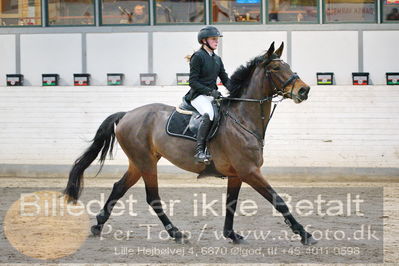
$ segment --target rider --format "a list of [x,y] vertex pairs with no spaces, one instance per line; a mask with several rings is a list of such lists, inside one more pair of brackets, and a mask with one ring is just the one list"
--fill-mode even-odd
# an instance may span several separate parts
[[197,136],[197,142],[195,158],[197,162],[205,163],[209,161],[210,158],[205,154],[205,144],[214,116],[213,108],[211,103],[214,99],[218,99],[222,96],[218,89],[216,82],[218,76],[228,90],[230,81],[228,76],[224,68],[223,62],[219,56],[215,54],[214,50],[217,49],[219,38],[223,36],[215,26],[208,26],[201,29],[198,34],[198,41],[201,45],[201,48],[192,55],[190,61],[190,75],[189,80],[190,90],[185,96],[186,101],[191,102],[191,105],[202,115],[202,119],[200,125]]

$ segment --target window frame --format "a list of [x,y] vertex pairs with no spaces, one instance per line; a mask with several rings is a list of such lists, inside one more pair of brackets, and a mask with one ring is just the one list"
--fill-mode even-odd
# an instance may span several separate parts
[[148,13],[147,12],[148,17],[148,21],[147,23],[133,24],[121,24],[123,23],[115,24],[104,24],[103,21],[103,14],[102,5],[104,0],[98,0],[99,6],[100,4],[98,11],[99,9],[99,26],[106,26],[104,27],[113,26],[121,26],[125,27],[132,26],[148,26],[150,25],[152,16],[150,7],[151,5],[151,1],[149,0],[145,0],[147,1]]
[[316,3],[316,11],[317,9],[316,17],[317,17],[316,21],[312,22],[314,21],[295,22],[290,21],[274,22],[270,21],[269,16],[269,0],[265,0],[265,6],[266,8],[265,13],[266,15],[265,16],[266,24],[273,25],[280,25],[289,24],[296,25],[300,25],[313,24],[311,25],[321,24],[320,19],[320,1],[324,2],[326,0],[317,0]]
[[[31,28],[54,27],[113,27],[118,26],[125,27],[134,26],[132,27],[143,26],[174,26],[205,25],[209,22],[209,25],[284,25],[288,24],[295,25],[304,25],[309,24],[313,25],[317,24],[321,25],[326,24],[379,24],[398,24],[399,20],[388,21],[384,19],[385,13],[384,14],[385,0],[374,0],[374,6],[375,12],[373,21],[335,21],[331,22],[327,21],[327,15],[326,10],[327,4],[326,0],[320,0],[316,1],[317,17],[316,21],[305,21],[301,22],[293,21],[284,21],[272,22],[269,18],[269,7],[270,5],[268,0],[260,0],[260,22],[213,22],[213,17],[212,0],[202,0],[204,11],[203,18],[203,22],[185,22],[179,23],[175,22],[167,23],[158,23],[156,8],[157,0],[147,0],[148,8],[147,12],[148,18],[148,23],[142,24],[104,24],[102,7],[104,0],[93,0],[93,24],[74,24],[52,25],[49,22],[49,0],[39,0],[40,6],[40,24],[36,25],[0,25],[0,28]],[[17,17],[12,14],[3,14],[0,18],[12,18],[21,19],[19,11]],[[18,0],[19,6],[22,1],[29,1],[27,0]]]
[[328,22],[327,19],[326,4],[327,6],[326,0],[322,0],[322,11],[323,19],[322,24],[378,24],[378,11],[379,13],[378,6],[378,0],[374,0],[374,7],[376,11],[374,15],[374,20],[372,21],[365,21],[361,22],[357,21],[346,21],[332,22]]
[[53,28],[62,27],[96,27],[97,5],[95,4],[99,2],[100,1],[93,0],[93,6],[94,10],[93,15],[93,24],[73,24],[55,25],[51,25],[49,22],[49,6],[48,1],[50,0],[42,0],[45,4],[45,14],[46,12],[45,23],[46,27],[55,27]]
[[[5,26],[0,24],[0,28],[39,28],[43,27],[43,15],[44,17],[43,10],[43,4],[44,4],[43,0],[39,0],[40,5],[39,10],[40,8],[40,24],[38,25],[5,25]],[[18,9],[18,13],[15,15],[19,16],[15,18],[20,19],[21,19],[20,14],[19,8]],[[20,5],[20,2],[27,1],[29,2],[29,0],[18,0],[18,5]],[[7,14],[5,17],[3,17],[4,15],[5,14],[1,15],[1,18],[7,18]],[[11,14],[9,15],[13,15],[15,14]],[[10,17],[8,18],[12,18],[14,17]]]
[[203,22],[192,22],[174,23],[176,22],[170,23],[157,23],[157,17],[156,6],[157,0],[153,0],[153,19],[154,17],[153,24],[155,26],[174,26],[179,25],[183,26],[196,25],[206,25],[206,5],[205,1],[209,1],[207,0],[202,0],[204,11],[203,18]]
[[260,21],[258,22],[213,22],[213,13],[212,2],[215,0],[206,0],[209,4],[208,3],[209,22],[210,25],[261,25],[265,23],[263,20],[264,15],[263,0],[260,0]]
[[[380,11],[379,9],[380,15],[380,19],[379,23],[388,24],[395,24],[399,23],[399,20],[392,20],[390,21],[384,20],[384,5],[385,7],[384,2],[384,0],[380,0]],[[399,9],[399,3],[397,8]]]

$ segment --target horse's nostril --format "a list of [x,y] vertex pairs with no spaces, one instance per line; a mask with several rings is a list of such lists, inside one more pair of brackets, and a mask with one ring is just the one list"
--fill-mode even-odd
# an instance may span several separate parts
[[308,93],[309,93],[310,89],[309,87],[301,87],[298,92],[299,96],[303,97],[307,97]]

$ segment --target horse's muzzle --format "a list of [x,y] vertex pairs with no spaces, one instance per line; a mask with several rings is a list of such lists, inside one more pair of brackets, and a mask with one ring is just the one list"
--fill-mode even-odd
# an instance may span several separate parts
[[304,86],[306,87],[301,87],[298,92],[298,97],[300,101],[303,101],[308,99],[308,94],[310,90],[310,87],[308,86]]

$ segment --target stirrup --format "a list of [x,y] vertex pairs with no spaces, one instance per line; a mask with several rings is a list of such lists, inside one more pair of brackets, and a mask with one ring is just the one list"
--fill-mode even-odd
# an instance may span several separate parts
[[207,154],[205,153],[207,152],[198,152],[194,157],[197,163],[203,163],[207,165],[211,164],[210,163],[211,156]]

